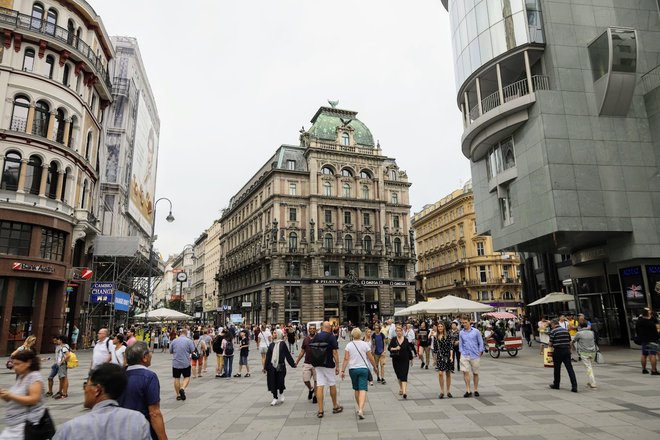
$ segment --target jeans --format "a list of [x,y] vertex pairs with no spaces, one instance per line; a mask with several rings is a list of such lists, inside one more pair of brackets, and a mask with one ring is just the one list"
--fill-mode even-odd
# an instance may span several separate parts
[[224,356],[224,370],[223,372],[226,377],[231,377],[232,373],[233,361],[234,356],[233,355],[231,356]]
[[561,365],[564,364],[568,373],[571,383],[572,389],[577,390],[577,382],[574,370],[571,361],[571,352],[570,348],[558,348],[556,346],[553,352],[554,374],[554,380],[553,385],[560,387]]

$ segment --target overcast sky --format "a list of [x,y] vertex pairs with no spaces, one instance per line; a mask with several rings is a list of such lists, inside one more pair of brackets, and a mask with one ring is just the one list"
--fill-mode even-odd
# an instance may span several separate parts
[[413,213],[443,197],[469,179],[469,162],[460,152],[461,119],[457,106],[447,13],[438,0],[190,0],[186,2],[167,0],[87,0],[101,16],[109,34],[137,37],[161,119],[157,196],[171,198],[176,222],[166,223],[167,202],[159,203],[156,223],[157,247],[164,256],[180,251],[213,223],[229,200],[281,144],[297,144],[301,125],[309,129],[311,116],[329,99],[339,99],[339,108],[354,110],[380,142],[384,156],[394,157],[413,183],[410,192]]

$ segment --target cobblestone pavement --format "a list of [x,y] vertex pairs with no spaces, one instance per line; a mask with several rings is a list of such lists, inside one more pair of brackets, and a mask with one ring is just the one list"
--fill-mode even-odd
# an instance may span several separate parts
[[[326,397],[326,413],[323,419],[316,418],[317,407],[307,400],[307,391],[301,380],[301,369],[288,371],[286,401],[275,407],[269,406],[272,396],[266,391],[265,376],[256,368],[250,378],[215,379],[214,375],[215,359],[204,377],[193,380],[187,391],[188,399],[184,402],[176,401],[171,378],[170,355],[156,350],[152,368],[158,373],[161,383],[161,403],[169,438],[241,440],[262,439],[415,439],[558,439],[660,439],[660,378],[641,374],[637,350],[612,349],[605,352],[606,364],[597,366],[595,372],[599,387],[596,391],[586,388],[585,368],[579,363],[574,363],[581,391],[577,394],[569,392],[567,374],[563,373],[561,391],[547,389],[552,377],[552,370],[542,366],[542,359],[536,347],[523,350],[515,359],[503,354],[500,359],[482,358],[480,380],[480,398],[463,399],[464,386],[461,376],[455,374],[452,386],[454,399],[438,399],[437,374],[432,370],[421,370],[418,359],[411,369],[408,400],[401,400],[390,362],[386,372],[387,384],[370,387],[364,421],[357,420],[350,380],[339,381],[340,402],[346,408],[342,414],[332,415],[330,398]],[[80,351],[80,368],[70,371],[70,398],[58,401],[48,399],[47,403],[57,425],[82,413],[82,383],[91,355],[90,351]],[[8,388],[14,380],[13,372],[5,370],[0,375],[0,387]],[[260,365],[259,355],[253,344],[250,354],[252,368]],[[4,417],[4,402],[0,402],[0,428]],[[45,361],[41,373],[47,375],[50,361]],[[234,372],[239,367],[235,357]]]

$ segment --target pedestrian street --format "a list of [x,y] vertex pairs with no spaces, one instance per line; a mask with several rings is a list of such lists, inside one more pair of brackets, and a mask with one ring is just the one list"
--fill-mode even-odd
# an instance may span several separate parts
[[[404,401],[398,394],[396,380],[389,361],[386,372],[387,385],[376,384],[369,388],[364,420],[357,420],[350,379],[338,380],[340,402],[344,407],[344,413],[332,415],[331,402],[326,390],[326,413],[323,419],[316,418],[317,406],[307,400],[307,391],[301,380],[301,368],[288,370],[284,403],[270,407],[271,395],[266,389],[265,376],[259,370],[260,358],[253,344],[250,351],[251,378],[215,379],[215,359],[212,354],[207,375],[191,381],[185,402],[176,401],[171,378],[171,355],[156,350],[151,368],[158,373],[161,385],[161,406],[169,439],[241,439],[321,439],[328,440],[351,439],[525,439],[656,439],[660,437],[660,381],[657,377],[641,374],[638,351],[618,348],[604,351],[607,363],[594,368],[599,389],[592,390],[587,387],[584,367],[578,362],[574,363],[579,385],[579,394],[571,393],[567,375],[562,371],[562,389],[557,391],[547,388],[552,381],[552,369],[543,367],[537,346],[525,348],[514,359],[503,353],[499,360],[484,356],[481,363],[479,398],[463,398],[464,386],[462,375],[454,374],[452,382],[453,399],[438,399],[437,375],[433,369],[421,370],[417,358],[409,376],[408,399]],[[57,425],[83,413],[82,381],[91,357],[91,351],[79,351],[80,367],[69,371],[70,382],[69,397],[58,401],[48,398],[46,403]],[[0,375],[0,387],[8,388],[14,380],[14,373],[4,369]],[[50,361],[45,360],[40,371],[47,377]],[[340,360],[346,342],[340,341]],[[234,374],[239,368],[235,359]],[[1,417],[6,406],[0,406]]]

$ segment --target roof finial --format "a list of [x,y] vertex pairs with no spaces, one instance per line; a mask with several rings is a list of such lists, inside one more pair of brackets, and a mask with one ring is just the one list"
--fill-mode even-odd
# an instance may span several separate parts
[[328,99],[327,101],[333,109],[336,108],[339,103],[339,100],[332,100]]

